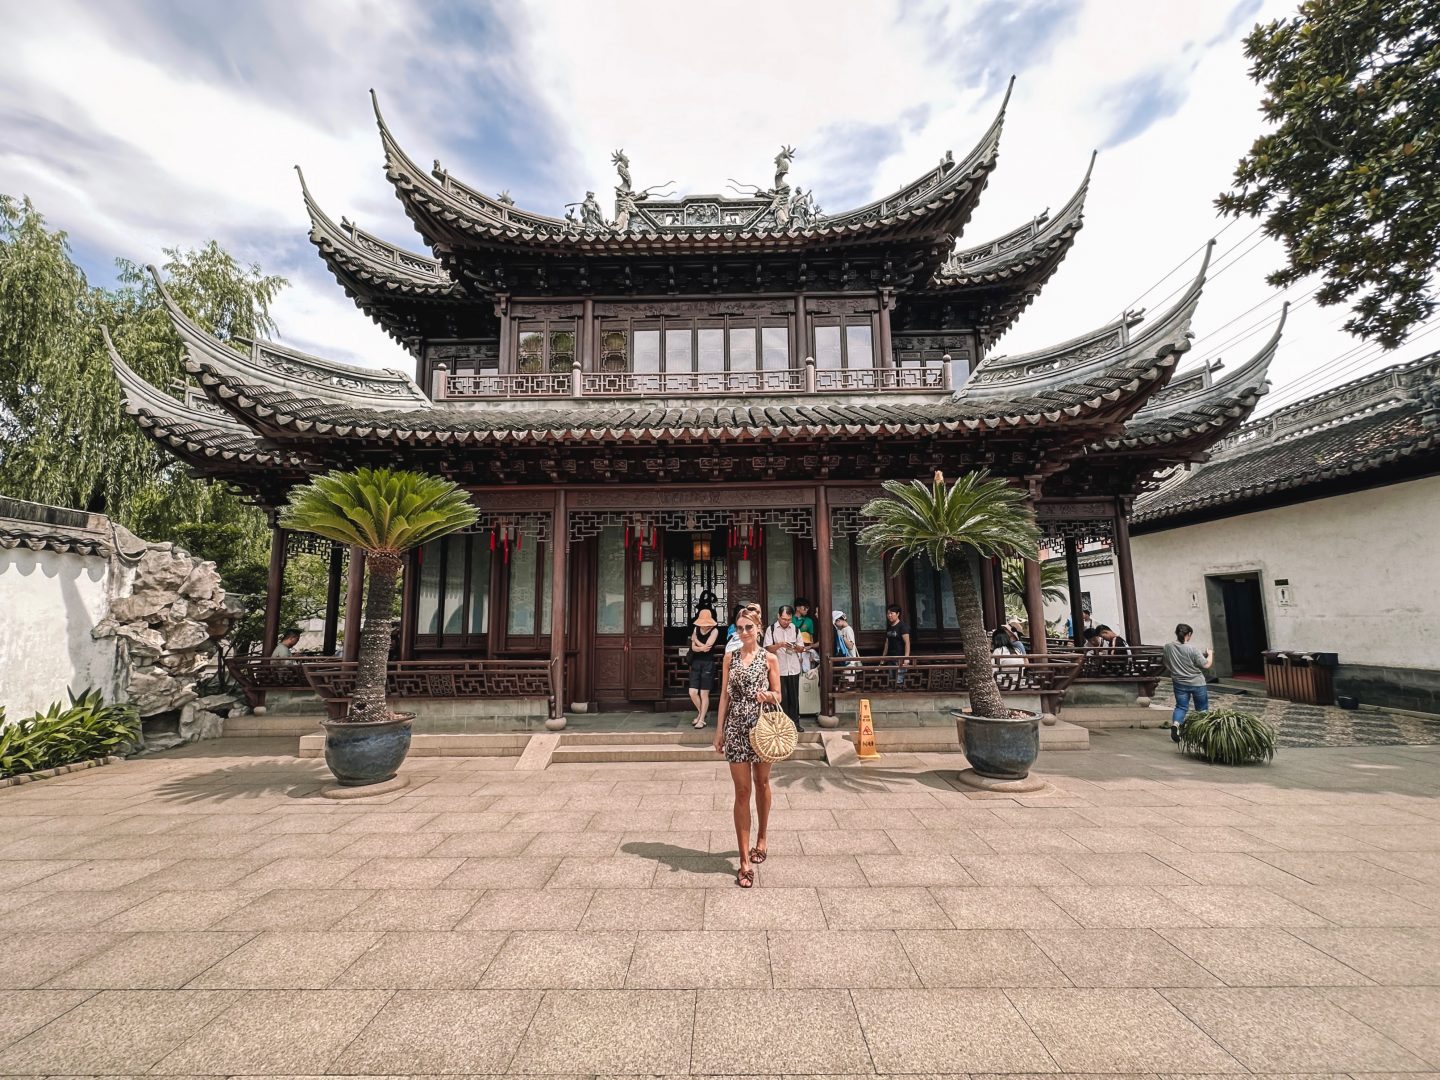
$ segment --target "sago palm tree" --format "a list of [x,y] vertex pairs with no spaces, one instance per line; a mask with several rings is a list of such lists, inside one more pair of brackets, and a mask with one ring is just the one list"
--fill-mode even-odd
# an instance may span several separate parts
[[1034,555],[1040,538],[1031,511],[1024,505],[1025,493],[981,471],[964,475],[950,486],[938,471],[930,485],[921,480],[884,482],[885,496],[868,502],[861,514],[874,520],[860,531],[859,540],[874,555],[893,553],[895,573],[911,560],[922,555],[949,571],[966,662],[966,682],[973,714],[981,717],[1006,718],[1009,714],[994,679],[990,662],[991,646],[983,624],[983,614],[974,576],[979,560],[1000,556]]
[[[1007,613],[1018,613],[1026,608],[1024,559],[1006,558],[1001,561],[1001,573]],[[1039,564],[1042,602],[1047,604],[1066,601],[1068,596],[1068,582],[1066,568],[1062,562],[1049,561]]]
[[350,472],[334,471],[293,490],[279,520],[286,529],[313,533],[339,543],[356,546],[364,553],[367,578],[364,616],[356,680],[346,722],[362,723],[390,719],[386,691],[388,659],[396,585],[406,551],[474,524],[478,513],[463,490],[448,480],[413,471],[362,467]]

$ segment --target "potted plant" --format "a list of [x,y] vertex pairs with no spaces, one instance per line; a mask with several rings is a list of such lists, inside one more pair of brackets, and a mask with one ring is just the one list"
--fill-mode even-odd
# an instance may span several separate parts
[[861,512],[873,521],[859,532],[859,540],[874,555],[893,554],[892,573],[920,555],[949,573],[966,662],[965,677],[971,711],[963,719],[962,738],[969,765],[981,776],[1005,780],[1024,779],[1038,754],[1039,713],[1013,718],[994,679],[990,645],[976,582],[981,559],[1022,555],[1034,557],[1040,538],[1024,492],[982,470],[964,475],[948,486],[938,470],[930,485],[921,480],[884,482],[885,496],[870,501]]
[[1231,765],[1267,762],[1273,759],[1277,744],[1276,728],[1257,715],[1233,708],[1220,708],[1191,715],[1180,728],[1182,750],[1204,758],[1207,762]]
[[415,471],[362,467],[349,472],[334,471],[293,490],[279,519],[286,529],[309,532],[359,549],[364,555],[366,572],[365,615],[359,637],[358,668],[348,711],[341,720],[326,720],[326,763],[342,785],[355,786],[377,783],[394,777],[409,748],[413,715],[391,713],[387,698],[387,675],[396,588],[405,552],[473,524],[478,516],[466,493],[452,482]]

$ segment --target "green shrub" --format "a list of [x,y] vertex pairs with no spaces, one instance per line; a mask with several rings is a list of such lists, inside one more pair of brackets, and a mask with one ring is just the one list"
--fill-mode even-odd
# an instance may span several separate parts
[[44,712],[6,724],[4,708],[0,706],[0,778],[41,770],[129,751],[140,743],[140,722],[134,706],[127,704],[105,704],[98,690],[90,689],[77,696],[69,692],[69,707],[57,702]]
[[1275,754],[1277,735],[1276,729],[1258,716],[1234,709],[1224,708],[1192,714],[1181,726],[1182,749],[1197,754],[1211,763],[1233,765],[1272,760]]

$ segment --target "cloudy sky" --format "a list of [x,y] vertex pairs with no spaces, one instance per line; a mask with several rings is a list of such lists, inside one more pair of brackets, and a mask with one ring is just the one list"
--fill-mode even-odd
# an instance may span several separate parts
[[1258,130],[1258,89],[1248,79],[1240,40],[1254,22],[1288,15],[1296,0],[837,0],[752,4],[563,0],[450,3],[390,0],[100,0],[60,3],[0,0],[0,192],[29,195],[54,226],[64,228],[92,280],[109,281],[115,255],[151,262],[168,246],[197,246],[210,239],[292,282],[276,310],[284,341],[352,363],[411,368],[410,360],[346,300],[313,251],[293,166],[299,163],[322,206],[408,248],[421,246],[386,181],[367,90],[375,87],[391,128],[416,161],[439,158],[453,174],[487,191],[509,190],[520,206],[553,214],[586,191],[613,187],[610,151],[624,146],[638,187],[674,180],[681,192],[718,192],[729,177],[764,185],[782,142],[799,148],[790,178],[835,212],[900,186],[951,150],[962,157],[990,123],[1010,74],[1017,77],[996,172],[961,245],[978,244],[1064,202],[1079,182],[1092,149],[1099,152],[1083,230],[1065,264],[999,350],[1021,352],[1075,335],[1136,304],[1158,310],[1195,270],[1204,240],[1219,233],[1216,264],[1196,321],[1194,361],[1217,356],[1238,364],[1269,335],[1283,298],[1296,304],[1273,374],[1272,407],[1371,369],[1440,349],[1440,339],[1420,337],[1386,356],[1339,331],[1343,310],[1317,308],[1307,281],[1280,296],[1263,281],[1281,255],[1250,223],[1217,220],[1211,203]]

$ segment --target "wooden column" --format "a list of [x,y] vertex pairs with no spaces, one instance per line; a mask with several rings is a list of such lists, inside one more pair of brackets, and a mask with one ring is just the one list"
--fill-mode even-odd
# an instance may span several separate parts
[[1005,595],[1003,572],[1000,558],[993,558],[987,563],[986,570],[990,577],[996,600],[996,609],[998,614],[997,625],[1004,622],[1012,614],[1007,609],[1007,601]]
[[271,535],[271,546],[267,582],[266,605],[262,643],[262,656],[270,657],[280,640],[280,611],[284,585],[284,571],[286,566],[288,531],[274,524]]
[[1117,498],[1113,525],[1114,535],[1112,547],[1116,571],[1121,592],[1122,610],[1126,640],[1133,645],[1141,644],[1140,630],[1128,526],[1128,509],[1123,499]]
[[327,582],[324,630],[322,653],[325,657],[333,657],[336,651],[337,635],[340,612],[340,596],[342,572],[344,559],[344,550],[341,545],[332,543],[330,551]]
[[404,557],[404,567],[401,580],[401,602],[400,629],[398,641],[398,655],[395,659],[411,661],[414,657],[416,610],[417,606],[420,551],[412,548]]
[[1025,603],[1030,634],[1030,654],[1035,655],[1045,655],[1048,649],[1046,635],[1040,568],[1038,561],[1034,559],[1024,559],[1025,587]]
[[990,559],[980,559],[978,565],[982,611],[987,632],[992,632],[1004,621],[1000,603],[995,590],[995,582]]
[[345,607],[345,633],[342,658],[347,661],[358,661],[359,645],[363,606],[365,574],[364,553],[357,545],[349,548],[349,561]]
[[877,321],[879,342],[878,357],[880,362],[878,366],[882,368],[891,368],[895,367],[891,331],[890,309],[892,302],[892,297],[888,290],[881,290],[880,303]]
[[551,628],[551,657],[554,662],[554,701],[551,714],[552,718],[564,719],[566,704],[565,650],[566,646],[565,622],[567,586],[568,521],[566,491],[559,488],[555,493],[555,499],[551,531],[550,616]]
[[590,372],[598,370],[598,327],[595,322],[593,297],[586,297],[582,302],[581,332],[579,345],[583,371]]
[[1083,620],[1083,608],[1078,558],[1078,545],[1074,537],[1066,535],[1064,539],[1064,547],[1072,631],[1071,636],[1074,644],[1080,644],[1082,640]]
[[[811,354],[807,321],[806,298],[805,293],[801,292],[795,296],[795,323],[792,342],[792,353],[790,367],[795,368],[804,367],[804,359]],[[763,369],[763,355],[759,365]]]
[[831,524],[828,503],[828,493],[824,483],[816,487],[815,504],[816,575],[817,588],[813,610],[816,627],[816,639],[820,660],[820,710],[822,715],[835,716],[835,710],[831,674],[835,651],[835,629],[830,617],[832,607]]

